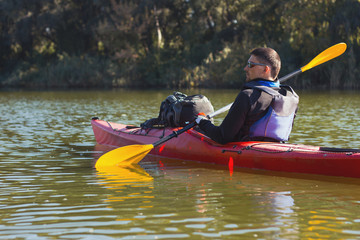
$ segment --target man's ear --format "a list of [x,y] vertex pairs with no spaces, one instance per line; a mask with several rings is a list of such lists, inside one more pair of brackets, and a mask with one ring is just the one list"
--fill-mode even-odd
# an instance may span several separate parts
[[269,66],[265,66],[265,70],[264,70],[267,74],[270,70],[270,67]]

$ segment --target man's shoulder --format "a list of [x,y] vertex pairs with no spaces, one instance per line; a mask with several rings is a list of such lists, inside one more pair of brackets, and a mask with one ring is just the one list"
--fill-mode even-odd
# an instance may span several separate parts
[[245,88],[241,90],[236,99],[237,102],[243,104],[250,104],[250,105],[260,97],[261,93],[261,91],[256,89],[250,88]]
[[254,88],[243,88],[239,94],[239,96],[246,97],[250,97],[254,92]]
[[250,97],[251,96],[255,94],[255,95],[259,95],[260,94],[262,90],[259,88],[251,86],[252,87],[246,86],[244,86],[244,87],[240,93],[239,95],[242,94],[242,95]]

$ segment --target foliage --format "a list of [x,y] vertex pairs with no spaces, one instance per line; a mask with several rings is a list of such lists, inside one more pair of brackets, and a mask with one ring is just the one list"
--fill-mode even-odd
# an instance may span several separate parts
[[244,77],[243,68],[251,49],[260,46],[267,46],[276,49],[282,58],[283,66],[280,74],[284,75],[295,70],[304,65],[324,49],[339,42],[347,42],[348,50],[343,56],[312,71],[307,72],[292,83],[298,87],[307,88],[323,87],[328,88],[360,88],[360,0],[318,0],[296,1],[274,0],[96,0],[81,1],[77,0],[8,0],[0,2],[0,87],[47,88],[134,87],[138,88],[229,87],[241,87]]

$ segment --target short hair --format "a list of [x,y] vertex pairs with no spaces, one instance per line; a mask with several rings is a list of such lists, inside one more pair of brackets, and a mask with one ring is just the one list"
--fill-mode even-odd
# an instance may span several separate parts
[[257,48],[253,50],[252,50],[250,54],[256,56],[261,63],[265,64],[270,65],[272,72],[272,76],[275,80],[276,79],[280,71],[281,67],[281,61],[280,57],[276,51],[274,49],[270,48]]

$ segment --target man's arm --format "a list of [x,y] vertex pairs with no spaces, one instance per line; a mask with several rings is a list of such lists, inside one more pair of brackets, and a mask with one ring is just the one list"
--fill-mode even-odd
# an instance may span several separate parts
[[244,124],[247,114],[250,109],[250,101],[248,96],[244,92],[240,92],[220,126],[215,126],[212,122],[208,120],[204,120],[200,121],[199,126],[205,133],[205,135],[209,137],[213,140],[219,143],[224,144],[230,142],[239,140],[241,134],[242,134],[241,130]]

